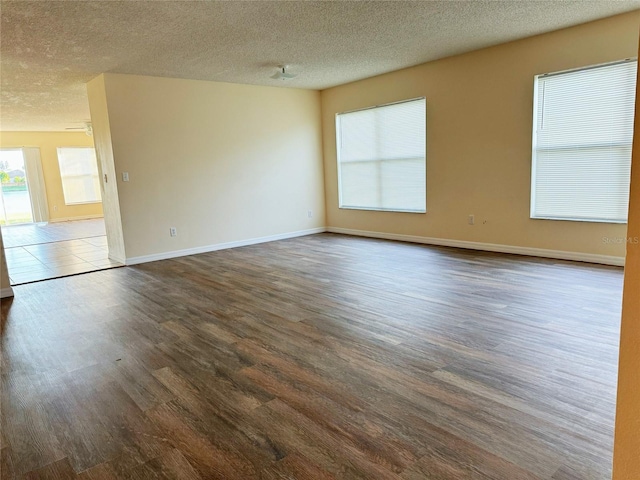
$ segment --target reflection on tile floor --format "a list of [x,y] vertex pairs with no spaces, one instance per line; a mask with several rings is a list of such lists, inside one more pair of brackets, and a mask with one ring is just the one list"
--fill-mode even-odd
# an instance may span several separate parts
[[13,285],[54,278],[121,266],[122,265],[109,259],[106,236],[95,237],[9,248],[5,249],[6,257],[11,283]]

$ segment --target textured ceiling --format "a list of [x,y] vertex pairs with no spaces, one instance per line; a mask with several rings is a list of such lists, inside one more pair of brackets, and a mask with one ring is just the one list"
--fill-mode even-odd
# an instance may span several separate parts
[[[588,1],[553,0],[549,1],[394,1],[390,2],[348,1],[93,1],[2,1],[0,32],[0,130],[63,130],[67,127],[81,126],[89,117],[85,83],[102,72],[111,72],[314,89],[322,89],[452,55],[589,21],[640,8],[640,0]],[[278,64],[288,64],[297,77],[287,82],[270,79]]]

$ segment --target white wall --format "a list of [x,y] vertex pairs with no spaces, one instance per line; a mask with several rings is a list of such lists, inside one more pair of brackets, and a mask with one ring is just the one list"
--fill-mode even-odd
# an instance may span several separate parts
[[[288,233],[323,227],[325,223],[319,92],[302,90],[115,74],[105,74],[91,82],[88,88],[90,103],[94,103],[102,90],[106,100],[126,254],[129,259]],[[107,133],[99,129],[94,132],[97,149]],[[169,227],[177,227],[178,237],[169,237]],[[129,173],[130,182],[122,182],[122,172]],[[314,213],[308,218],[308,210]]]

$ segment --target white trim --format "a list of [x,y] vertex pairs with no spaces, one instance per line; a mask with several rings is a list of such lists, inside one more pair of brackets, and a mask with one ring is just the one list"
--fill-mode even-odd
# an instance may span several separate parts
[[0,298],[4,298],[13,297],[14,295],[13,289],[11,287],[7,287],[7,288],[0,289]]
[[102,218],[105,216],[102,214],[95,214],[91,215],[87,215],[70,217],[64,217],[52,219],[49,220],[49,223],[67,222],[70,221],[84,220],[100,218]]
[[108,255],[108,259],[120,263],[124,265],[126,264],[126,259],[125,259],[122,257],[118,257],[109,253]]
[[210,252],[220,250],[274,241],[326,232],[325,226],[310,229],[279,234],[229,242],[166,252],[142,256],[126,258],[125,265],[131,265],[167,259]]
[[120,259],[113,259],[127,265],[131,265],[192,255],[291,238],[326,232],[408,242],[475,250],[547,258],[619,266],[624,266],[625,258],[623,257],[546,249],[466,241],[369,231],[332,227],[317,227],[317,228],[223,243],[136,257],[127,258],[123,263]]
[[428,237],[358,230],[335,227],[328,227],[326,231],[334,233],[392,240],[451,247],[521,255],[584,262],[618,266],[624,266],[625,258],[623,257],[555,250],[527,247],[505,245]]

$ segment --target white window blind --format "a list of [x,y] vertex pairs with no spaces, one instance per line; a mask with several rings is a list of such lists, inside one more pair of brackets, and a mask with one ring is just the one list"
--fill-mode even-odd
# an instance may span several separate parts
[[536,218],[619,223],[627,221],[637,61],[626,61],[619,63],[592,67],[575,71],[537,76],[535,82],[531,217]]
[[96,155],[94,148],[74,147],[61,147],[57,149],[59,165],[62,181],[64,198],[67,205],[89,203],[96,203],[101,201],[100,184]]
[[426,100],[423,98],[414,100],[351,112],[338,114],[336,118],[339,182],[339,207],[344,208],[408,212],[418,212],[422,213],[426,211]]

